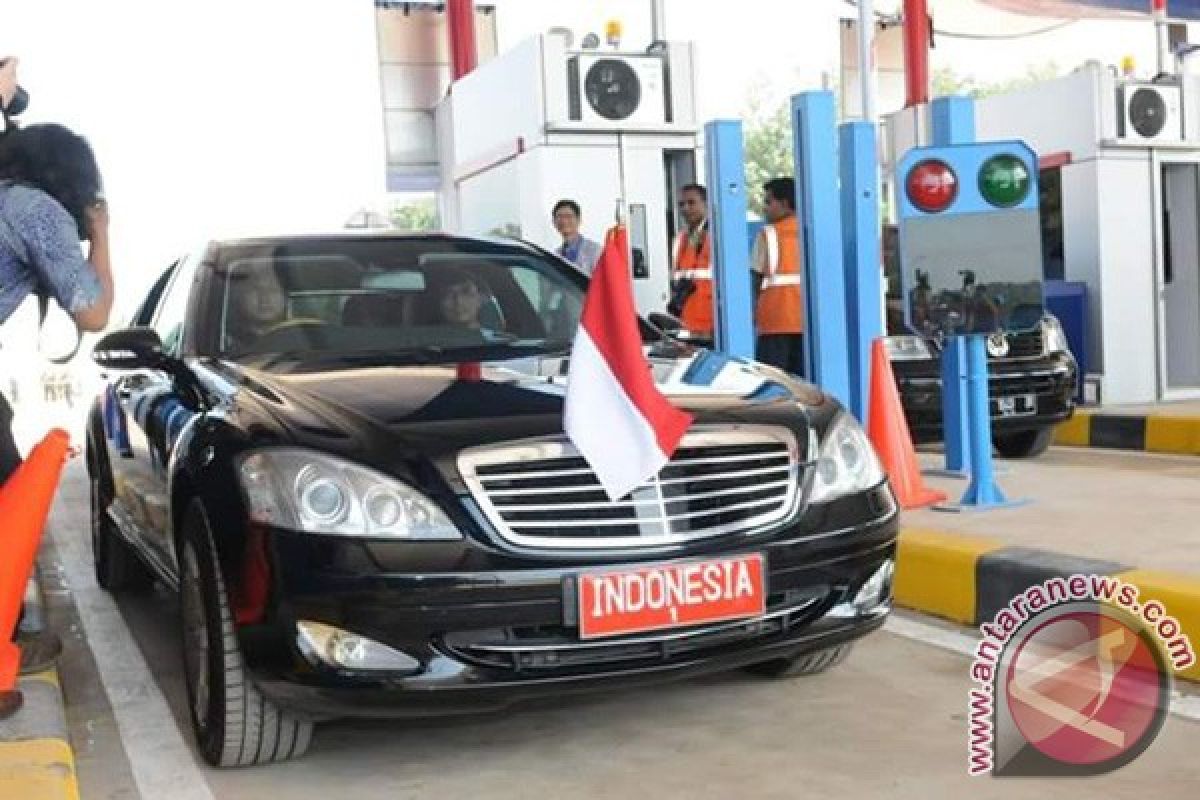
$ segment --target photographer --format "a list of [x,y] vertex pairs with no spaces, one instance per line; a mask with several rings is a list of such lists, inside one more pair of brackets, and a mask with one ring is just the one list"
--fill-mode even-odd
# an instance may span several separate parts
[[[113,287],[108,238],[108,212],[100,194],[100,174],[90,146],[83,139],[59,125],[37,125],[9,131],[0,138],[0,325],[33,293],[51,298],[73,317],[81,331],[99,331],[106,327],[113,301]],[[11,411],[4,402],[0,409],[0,481],[6,480],[19,463],[11,433]],[[89,241],[89,252],[85,261],[79,243],[81,238]]]
[[708,228],[707,189],[699,184],[687,184],[680,191],[679,206],[686,228],[678,233],[674,246],[671,277],[672,296],[668,306],[668,312],[679,318],[687,331],[702,337],[711,337],[714,329],[713,321],[714,309],[711,239]]
[[8,113],[18,93],[18,88],[16,75],[17,59],[10,57],[2,57],[0,61],[0,108]]

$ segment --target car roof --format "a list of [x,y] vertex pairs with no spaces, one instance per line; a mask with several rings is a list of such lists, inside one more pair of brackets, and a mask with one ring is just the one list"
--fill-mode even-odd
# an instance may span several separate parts
[[374,229],[342,229],[328,232],[294,233],[223,238],[211,241],[211,245],[218,247],[237,247],[295,242],[332,241],[382,241],[391,240],[404,241],[441,240],[514,247],[536,253],[544,252],[532,243],[516,238],[485,236],[473,236],[440,232],[405,232],[378,228]]

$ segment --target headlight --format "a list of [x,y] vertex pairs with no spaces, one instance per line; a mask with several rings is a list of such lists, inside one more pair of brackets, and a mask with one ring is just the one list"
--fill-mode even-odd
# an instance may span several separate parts
[[890,361],[908,361],[929,359],[933,357],[925,340],[918,336],[908,335],[888,336],[884,338]]
[[238,471],[252,519],[264,524],[310,533],[415,540],[457,540],[462,534],[432,501],[414,488],[387,476],[324,454],[296,448],[279,448],[252,452],[241,459]]
[[1060,352],[1069,352],[1069,344],[1059,321],[1053,317],[1045,317],[1042,322],[1044,353],[1049,354]]
[[832,423],[822,442],[810,499],[810,503],[825,503],[846,495],[870,489],[884,481],[884,473],[873,448],[862,429],[852,417],[843,412]]

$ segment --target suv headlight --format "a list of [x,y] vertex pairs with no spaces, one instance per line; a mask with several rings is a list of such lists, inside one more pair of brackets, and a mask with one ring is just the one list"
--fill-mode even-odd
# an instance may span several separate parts
[[849,414],[842,412],[834,420],[821,443],[810,499],[810,503],[823,503],[851,494],[871,489],[883,482],[885,475],[873,447],[860,426]]
[[1048,355],[1059,352],[1069,352],[1069,344],[1060,323],[1055,317],[1047,316],[1042,319],[1043,345],[1044,353]]
[[885,336],[884,340],[890,361],[908,361],[929,359],[933,357],[927,343],[922,337],[913,335],[901,335],[897,336]]
[[251,452],[238,462],[238,474],[253,520],[261,523],[308,533],[413,540],[455,540],[463,538],[461,533],[432,500],[412,487],[392,478],[328,455],[297,448],[274,448]]

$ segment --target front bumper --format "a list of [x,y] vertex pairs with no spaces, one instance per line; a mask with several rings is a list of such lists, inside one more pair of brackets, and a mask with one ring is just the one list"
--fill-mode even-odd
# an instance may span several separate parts
[[[245,660],[261,692],[282,707],[311,718],[437,716],[497,710],[525,701],[557,695],[652,683],[723,671],[776,658],[787,657],[857,639],[881,626],[891,608],[890,584],[868,606],[852,604],[864,584],[894,556],[899,517],[887,487],[876,489],[870,502],[860,495],[808,513],[794,526],[760,542],[712,541],[686,559],[754,552],[766,555],[767,615],[761,619],[584,642],[579,639],[573,607],[573,578],[588,564],[519,566],[500,556],[493,559],[496,569],[467,572],[359,572],[316,566],[352,563],[331,550],[357,546],[317,537],[272,532],[277,597],[266,620],[239,629]],[[296,648],[296,621],[317,621],[365,636],[412,657],[420,666],[405,673],[352,673],[309,662]],[[627,564],[673,560],[631,557]]]
[[[991,400],[1033,395],[1036,406],[1033,413],[1020,416],[1005,416],[997,414],[994,407],[991,422],[993,434],[1005,434],[1047,428],[1069,419],[1075,411],[1078,377],[1076,363],[1067,353],[1057,353],[1044,358],[1024,361],[1008,361],[994,360],[989,362],[989,395]],[[942,382],[939,361],[924,360],[911,362],[897,362],[894,366],[897,385],[911,434],[917,442],[939,441],[943,435]]]

